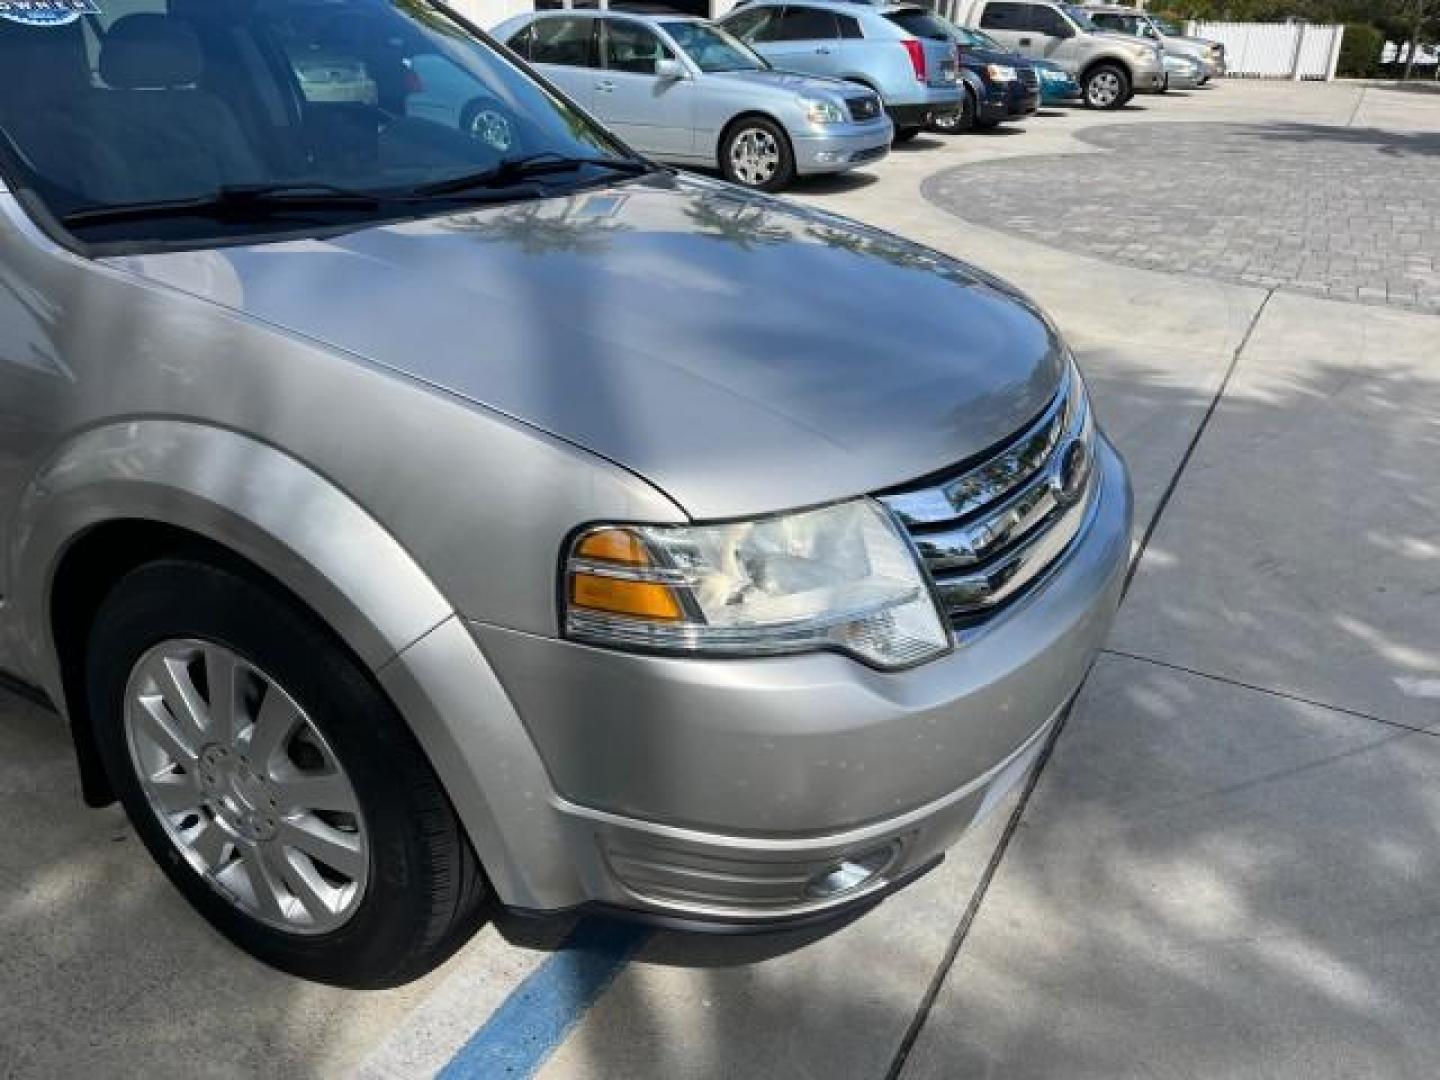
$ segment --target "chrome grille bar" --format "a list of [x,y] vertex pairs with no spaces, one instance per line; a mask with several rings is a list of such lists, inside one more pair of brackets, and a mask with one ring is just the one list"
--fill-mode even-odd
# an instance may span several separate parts
[[1093,422],[1080,379],[1072,372],[1041,416],[983,463],[928,486],[879,496],[906,526],[934,582],[939,599],[957,629],[968,628],[1024,591],[1057,562],[1083,530],[1092,503],[1095,483],[1090,455],[1094,436]]

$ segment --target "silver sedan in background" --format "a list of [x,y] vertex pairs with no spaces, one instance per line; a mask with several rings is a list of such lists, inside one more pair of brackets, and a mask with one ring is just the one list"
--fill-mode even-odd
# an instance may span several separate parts
[[895,133],[878,96],[870,89],[831,79],[776,71],[762,57],[721,28],[698,18],[575,11],[523,14],[497,26],[495,36],[538,67],[570,96],[630,145],[652,157],[680,164],[719,168],[728,180],[752,188],[774,192],[787,186],[796,175],[842,172],[885,157]]

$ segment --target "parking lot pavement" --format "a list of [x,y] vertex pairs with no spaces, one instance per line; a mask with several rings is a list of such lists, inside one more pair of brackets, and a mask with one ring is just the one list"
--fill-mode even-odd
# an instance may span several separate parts
[[[860,920],[816,941],[638,936],[567,967],[553,950],[570,925],[490,927],[439,972],[407,989],[368,996],[301,984],[258,967],[207,930],[152,868],[118,813],[82,810],[63,733],[37,709],[0,694],[0,1078],[71,1075],[420,1077],[505,1075],[487,1040],[511,1040],[504,1057],[546,1077],[881,1077],[898,1064],[906,1077],[1196,1075],[1431,1075],[1440,1049],[1429,1012],[1440,988],[1433,896],[1440,873],[1436,787],[1440,732],[1437,497],[1430,467],[1440,450],[1440,370],[1433,365],[1440,317],[1291,295],[1250,284],[1127,266],[999,229],[923,197],[924,181],[956,164],[1047,156],[1055,195],[1042,211],[1063,216],[1069,191],[1092,181],[1099,147],[1076,136],[1088,127],[1167,123],[1365,125],[1396,132],[1440,132],[1440,99],[1348,85],[1229,84],[1096,117],[1074,109],[1035,119],[1023,133],[919,141],[865,175],[802,185],[793,197],[910,236],[1005,275],[1044,304],[1081,356],[1102,419],[1134,468],[1141,527],[1165,504],[1111,644],[1082,696],[991,881],[988,877],[1013,796],[936,871]],[[973,901],[978,914],[944,979],[936,979]],[[542,1013],[546,1027],[506,1024]]]

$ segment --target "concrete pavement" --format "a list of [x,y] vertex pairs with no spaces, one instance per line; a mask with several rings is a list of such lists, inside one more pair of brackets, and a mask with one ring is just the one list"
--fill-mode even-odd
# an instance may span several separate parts
[[[1006,276],[1045,304],[1082,358],[1102,419],[1134,468],[1142,527],[1168,497],[1107,655],[1088,684],[983,897],[977,896],[1014,799],[961,844],[942,868],[859,921],[817,941],[651,938],[541,1069],[543,1077],[753,1077],[1010,1076],[1432,1074],[1440,1053],[1426,1013],[1440,986],[1434,894],[1440,879],[1440,747],[1425,728],[1440,728],[1437,475],[1440,318],[1120,265],[997,231],[926,200],[924,180],[951,166],[1023,155],[1054,157],[1056,194],[1086,182],[1085,156],[1107,152],[1074,137],[1084,127],[1165,121],[1370,127],[1399,133],[1440,131],[1440,98],[1347,85],[1229,83],[1181,98],[1147,99],[1104,119],[1075,110],[1035,119],[1020,133],[918,141],[865,176],[804,185],[794,197],[916,238]],[[168,888],[117,814],[81,810],[62,733],[27,705],[0,698],[0,931],[0,1075],[426,1076],[443,1067],[567,929],[489,928],[440,972],[403,991],[360,996],[297,983],[260,968],[209,933]],[[948,972],[941,965],[972,900],[979,912]],[[1184,476],[1175,475],[1207,417]],[[918,1041],[897,1057],[919,1015]]]

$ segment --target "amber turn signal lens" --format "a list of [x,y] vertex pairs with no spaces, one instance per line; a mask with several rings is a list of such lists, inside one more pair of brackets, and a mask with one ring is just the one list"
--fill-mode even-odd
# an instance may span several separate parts
[[577,571],[572,578],[572,602],[575,607],[647,619],[677,621],[682,618],[683,612],[671,588],[659,583],[612,578]]
[[576,549],[576,554],[583,558],[618,563],[631,566],[650,566],[650,559],[641,540],[631,532],[621,529],[604,529],[591,533],[583,538]]

